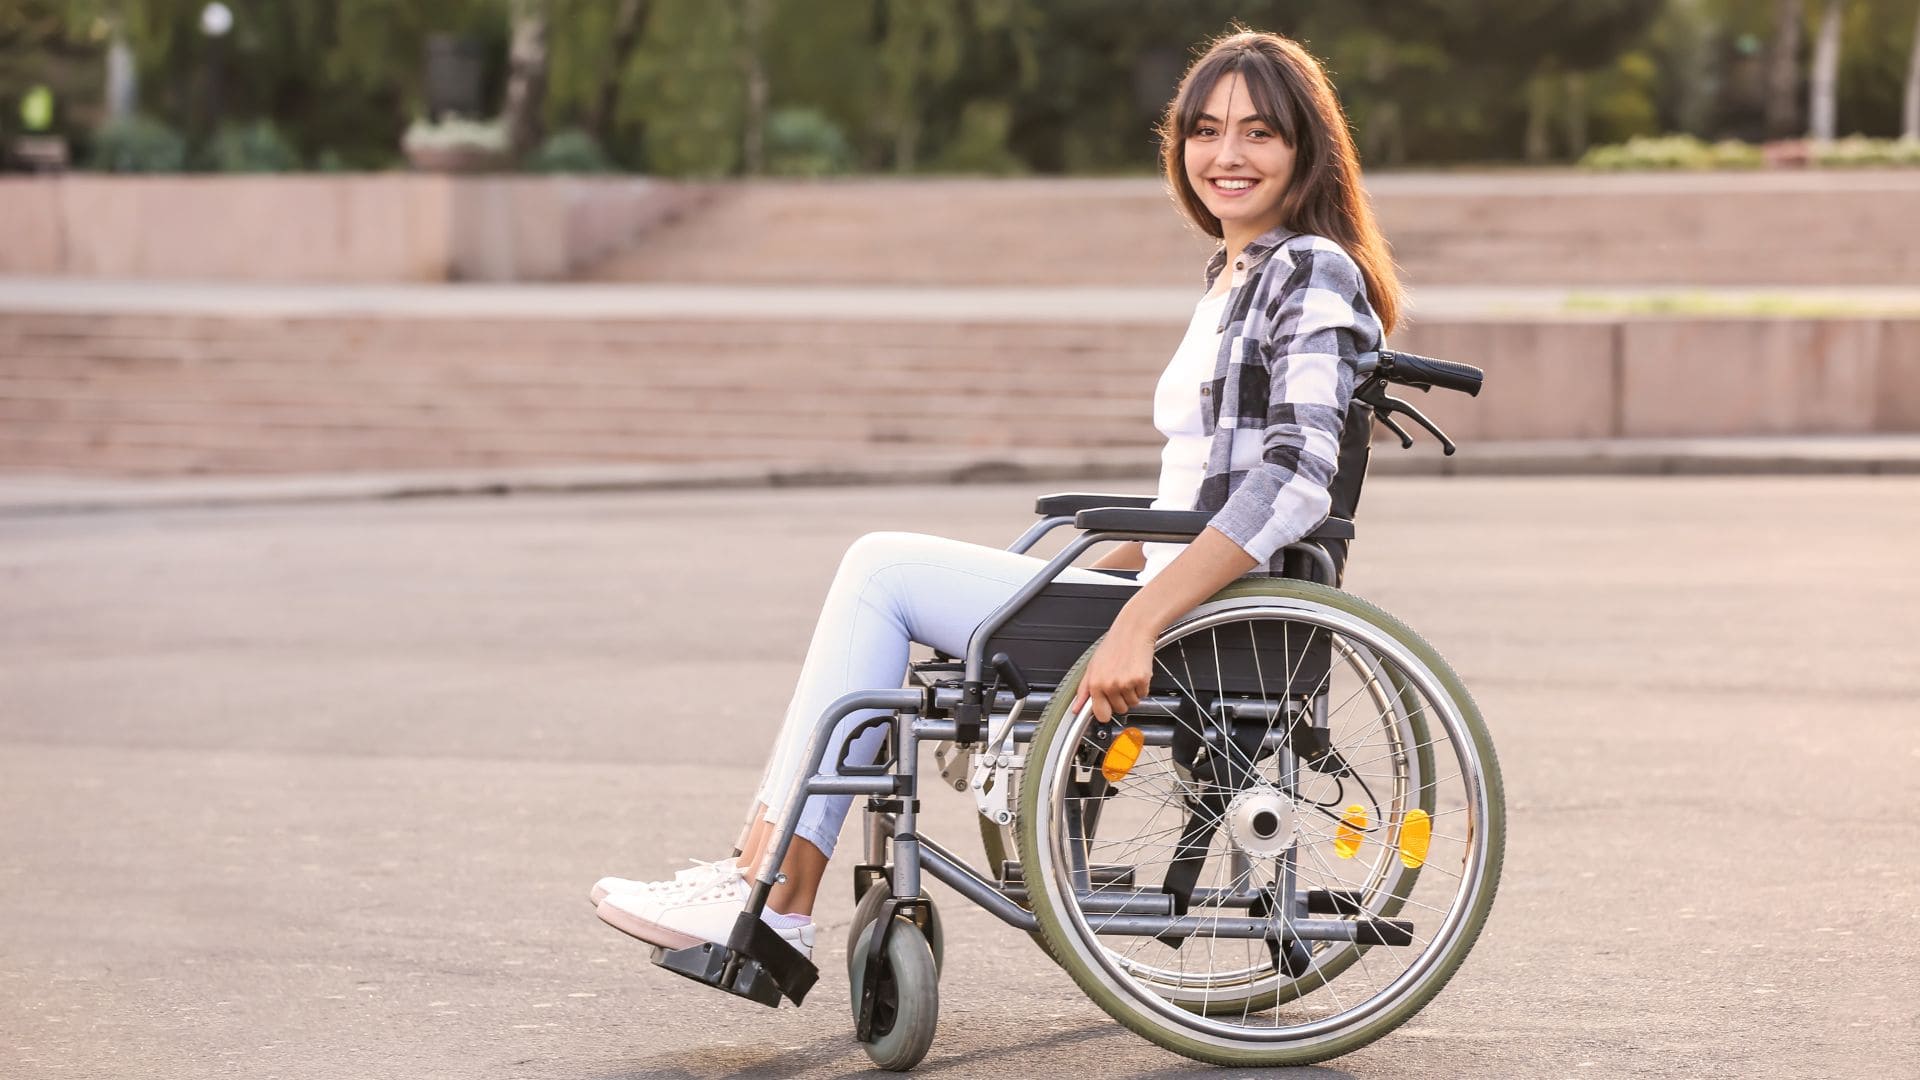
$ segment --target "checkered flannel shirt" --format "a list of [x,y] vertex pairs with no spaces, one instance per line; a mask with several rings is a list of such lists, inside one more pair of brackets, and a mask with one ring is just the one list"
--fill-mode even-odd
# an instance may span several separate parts
[[[1357,266],[1344,250],[1328,239],[1277,227],[1245,247],[1235,267],[1238,279],[1223,313],[1221,344],[1212,382],[1200,391],[1212,405],[1202,410],[1212,442],[1195,509],[1214,512],[1209,524],[1247,552],[1268,573],[1280,573],[1284,547],[1304,536],[1326,518],[1331,503],[1328,488],[1336,472],[1342,428],[1360,358],[1382,348],[1382,332]],[[1206,276],[1209,289],[1227,266],[1224,247],[1210,260]]]

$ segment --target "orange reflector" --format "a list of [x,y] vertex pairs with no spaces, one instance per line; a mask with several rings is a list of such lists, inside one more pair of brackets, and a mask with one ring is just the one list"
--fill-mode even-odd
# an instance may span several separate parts
[[1420,868],[1426,860],[1430,846],[1432,827],[1430,815],[1422,809],[1412,809],[1407,814],[1400,829],[1399,840],[1400,861],[1408,868]]
[[1120,732],[1105,755],[1102,766],[1102,774],[1107,781],[1116,783],[1126,777],[1137,762],[1144,743],[1144,734],[1138,727],[1127,727]]
[[1363,807],[1357,804],[1349,804],[1336,830],[1334,845],[1336,853],[1341,859],[1351,859],[1358,853],[1363,841],[1363,831],[1368,827],[1368,819]]

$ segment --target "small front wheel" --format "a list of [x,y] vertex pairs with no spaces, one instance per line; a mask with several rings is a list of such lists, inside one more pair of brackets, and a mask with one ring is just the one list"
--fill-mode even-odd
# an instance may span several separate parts
[[[848,934],[847,954],[851,972],[851,965],[862,935],[870,924],[878,918],[883,905],[892,896],[890,886],[882,879],[874,882],[856,904]],[[944,938],[940,913],[930,898],[927,902],[928,910],[928,927],[926,935],[933,957],[936,973],[943,967]]]
[[[886,953],[878,967],[870,1037],[861,1044],[874,1064],[886,1071],[909,1071],[923,1059],[931,1045],[937,1025],[938,1001],[937,971],[930,945],[911,920],[897,916],[885,943]],[[882,926],[874,921],[863,930],[849,959],[851,1000],[857,1025],[868,974],[870,951]]]

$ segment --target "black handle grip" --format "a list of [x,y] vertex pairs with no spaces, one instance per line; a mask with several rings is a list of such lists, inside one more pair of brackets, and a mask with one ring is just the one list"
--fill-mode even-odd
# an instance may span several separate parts
[[1473,366],[1406,353],[1381,350],[1377,369],[1388,381],[1420,388],[1433,387],[1461,392],[1476,397],[1484,381],[1484,371]]
[[1018,664],[1005,652],[998,652],[991,658],[991,664],[1005,686],[1018,698],[1025,698],[1030,692],[1030,686]]

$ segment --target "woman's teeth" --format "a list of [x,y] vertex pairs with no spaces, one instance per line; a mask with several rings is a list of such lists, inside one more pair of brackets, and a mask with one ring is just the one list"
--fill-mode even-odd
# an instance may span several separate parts
[[1255,181],[1247,179],[1216,179],[1213,183],[1218,187],[1224,190],[1244,190],[1253,186]]

